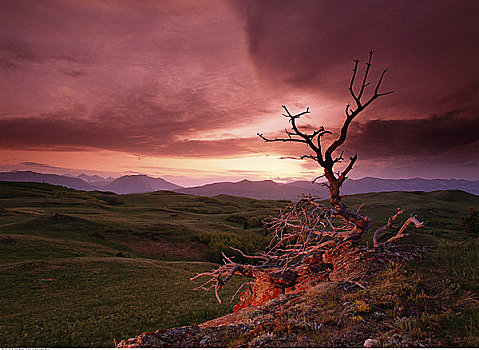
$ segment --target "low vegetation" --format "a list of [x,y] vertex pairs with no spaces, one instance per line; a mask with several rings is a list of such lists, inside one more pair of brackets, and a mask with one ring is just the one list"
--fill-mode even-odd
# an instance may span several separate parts
[[472,207],[470,207],[468,213],[462,217],[461,218],[461,223],[464,230],[464,238],[478,238],[479,236],[479,212],[476,208]]
[[478,287],[479,275],[477,268],[479,263],[478,240],[472,239],[465,242],[457,241],[441,242],[437,249],[427,254],[422,261],[391,265],[362,286],[352,283],[340,283],[324,282],[310,286],[305,292],[293,292],[284,294],[259,307],[242,309],[230,317],[225,317],[209,323],[212,328],[184,327],[166,331],[160,330],[152,334],[144,334],[119,345],[167,346],[248,347],[452,347],[479,347],[479,314]]
[[69,258],[54,258],[5,264],[1,265],[0,292],[0,301],[2,305],[2,311],[0,315],[0,342],[2,346],[27,347],[113,347],[115,342],[148,329],[168,328],[176,326],[194,324],[232,312],[229,304],[219,305],[212,299],[193,292],[188,279],[191,275],[205,268],[210,268],[211,264],[190,262],[168,262],[139,258],[99,257]]
[[[78,191],[46,184],[0,183],[0,301],[3,306],[0,312],[0,345],[18,347],[62,346],[69,347],[111,347],[117,342],[149,330],[198,324],[233,311],[230,303],[218,304],[213,295],[195,292],[189,278],[199,272],[212,269],[219,258],[220,250],[228,250],[230,245],[251,253],[262,248],[267,241],[264,228],[251,226],[245,229],[244,223],[231,220],[231,215],[241,218],[262,217],[275,214],[287,203],[276,201],[263,201],[229,196],[201,197],[165,192],[136,195],[116,195],[111,193]],[[385,346],[392,346],[408,337],[424,345],[461,346],[477,346],[478,247],[477,238],[464,235],[464,229],[468,232],[475,211],[469,207],[479,208],[479,197],[459,191],[439,191],[430,193],[394,192],[351,196],[345,199],[351,208],[367,203],[361,210],[379,219],[386,218],[397,205],[419,215],[426,228],[408,238],[419,244],[439,247],[426,256],[423,263],[394,266],[376,278],[367,290],[347,285],[328,285],[324,293],[319,285],[306,296],[307,303],[275,316],[277,323],[266,322],[267,312],[259,307],[250,320],[258,319],[262,325],[249,325],[251,333],[236,336],[232,333],[222,341],[223,347],[238,344],[269,346],[285,336],[283,345],[330,344],[325,346],[348,344],[358,345],[363,336],[375,336]],[[333,341],[335,332],[328,332],[349,305],[353,305],[345,311],[337,334],[349,328],[365,327],[369,330],[349,342]],[[379,320],[376,312],[386,314],[380,323],[393,325],[383,331],[383,339],[372,331]],[[238,280],[221,292],[227,301],[243,281]],[[299,333],[307,340],[293,339],[297,326],[305,329]],[[191,208],[206,208],[202,214]],[[308,314],[308,308],[315,308],[317,312]],[[439,335],[432,337],[436,329]]]
[[[193,239],[197,240],[201,243],[207,245],[206,252],[206,257],[209,261],[221,263],[223,259],[222,252],[228,255],[237,254],[231,247],[237,248],[250,255],[262,250],[269,244],[270,238],[263,235],[255,233],[251,233],[240,235],[236,234],[218,233],[200,233],[193,236]],[[247,261],[249,260],[240,255],[238,257],[238,261]]]

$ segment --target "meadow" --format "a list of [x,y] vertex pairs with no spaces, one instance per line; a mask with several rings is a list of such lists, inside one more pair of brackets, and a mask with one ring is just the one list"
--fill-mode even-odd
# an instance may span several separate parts
[[[229,196],[201,197],[162,191],[145,194],[119,195],[109,192],[84,192],[47,184],[0,182],[0,304],[0,345],[4,347],[112,347],[118,341],[146,331],[200,323],[233,311],[231,303],[218,304],[213,294],[192,291],[196,284],[188,280],[197,273],[211,269],[219,263],[221,249],[230,253],[228,246],[238,247],[251,254],[267,245],[268,237],[261,220],[279,212],[288,201],[265,201]],[[365,203],[361,210],[376,219],[366,241],[370,242],[375,227],[382,226],[398,207],[415,214],[425,223],[425,228],[415,231],[404,243],[445,247],[462,241],[461,218],[471,206],[479,207],[479,197],[460,191],[437,191],[433,192],[393,192],[353,195],[344,200],[353,208]],[[477,251],[472,250],[457,266],[455,257],[444,258],[451,263],[443,268],[465,276],[451,277],[451,282],[466,290],[477,291],[477,274],[461,267],[477,263]],[[237,280],[222,293],[229,296],[242,281]]]

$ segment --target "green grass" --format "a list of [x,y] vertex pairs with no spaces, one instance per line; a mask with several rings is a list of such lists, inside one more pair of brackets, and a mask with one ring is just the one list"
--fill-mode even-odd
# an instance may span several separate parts
[[[239,245],[249,253],[265,244],[264,229],[257,224],[261,218],[276,214],[287,203],[279,201],[265,201],[229,196],[201,197],[161,191],[148,194],[116,195],[111,193],[78,191],[46,184],[0,182],[0,345],[18,347],[111,347],[117,341],[148,331],[198,323],[231,312],[230,303],[219,305],[213,295],[191,290],[197,285],[188,279],[198,273],[215,267],[206,259],[219,260],[219,249],[227,250],[229,245]],[[425,229],[415,230],[406,243],[438,245],[441,249],[429,256],[426,264],[413,267],[426,276],[432,276],[449,289],[478,292],[478,249],[468,243],[457,249],[461,235],[460,220],[470,206],[479,207],[479,197],[459,191],[437,191],[432,193],[414,192],[390,192],[350,196],[344,200],[353,208],[365,203],[363,212],[376,219],[367,239],[370,243],[372,233],[401,207],[417,215],[425,224]],[[226,301],[241,281],[237,281],[224,291]],[[465,322],[475,322],[477,316],[473,311],[469,316],[459,316]]]
[[[252,199],[220,195],[215,197],[201,197],[162,191],[146,194],[118,195],[102,192],[77,191],[47,184],[18,183],[0,182],[0,233],[13,235],[22,234],[95,243],[134,254],[135,248],[125,242],[134,239],[146,243],[150,241],[161,242],[166,245],[192,242],[199,234],[223,234],[240,235],[265,232],[257,223],[263,218],[272,215],[276,215],[284,203],[276,201],[260,201]],[[163,253],[156,250],[149,253],[135,251],[142,256],[163,259],[186,259],[185,254]],[[232,215],[246,218],[251,222],[256,222],[250,229],[244,229],[243,225],[228,219]],[[194,247],[200,253],[203,249],[200,244]]]
[[396,191],[392,192],[361,194],[346,197],[344,202],[352,208],[356,208],[363,204],[362,213],[375,219],[363,242],[371,242],[375,230],[387,223],[387,219],[395,214],[398,208],[407,210],[398,220],[399,224],[408,218],[410,214],[416,215],[420,221],[424,222],[424,227],[420,229],[410,229],[413,234],[402,242],[409,244],[436,245],[442,239],[459,240],[463,234],[461,227],[461,216],[466,215],[470,206],[479,207],[479,197],[462,191],[449,190],[445,191],[421,192],[400,192]]
[[100,244],[86,242],[74,241],[67,239],[55,239],[26,235],[10,235],[0,234],[0,249],[1,253],[0,260],[0,264],[28,261],[41,259],[42,260],[48,260],[72,257],[99,257],[116,256],[119,251]]
[[246,345],[254,338],[267,334],[274,335],[264,339],[259,345],[265,347],[361,347],[368,338],[376,339],[378,347],[479,347],[479,303],[477,291],[479,279],[479,241],[475,239],[464,242],[442,241],[436,250],[427,254],[423,262],[394,264],[364,283],[368,288],[348,287],[341,283],[324,282],[309,289],[305,294],[288,301],[287,295],[281,296],[278,300],[255,310],[247,310],[252,329],[226,341],[226,346]]
[[[114,347],[114,339],[118,341],[146,331],[200,323],[232,311],[231,303],[218,304],[212,293],[194,292],[189,278],[196,273],[211,269],[214,265],[206,263],[182,262],[163,262],[138,258],[134,259],[110,257],[87,257],[85,258],[65,258],[6,264],[1,265],[0,290],[0,301],[2,305],[2,311],[0,315],[0,346],[35,347],[41,346],[58,347]],[[235,286],[231,285],[225,292],[231,294]]]

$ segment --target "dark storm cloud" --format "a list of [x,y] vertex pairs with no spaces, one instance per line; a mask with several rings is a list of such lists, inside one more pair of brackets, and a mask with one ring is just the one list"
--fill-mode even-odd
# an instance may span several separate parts
[[[467,155],[459,151],[456,157],[473,157],[477,159],[477,144],[479,140],[479,114],[472,114],[468,111],[455,110],[439,115],[433,115],[429,118],[402,120],[387,120],[375,119],[353,125],[349,139],[345,145],[348,151],[358,153],[362,159],[382,157],[407,156],[420,159],[426,157],[448,153],[456,149],[468,149]],[[469,148],[466,146],[474,146]]]
[[[412,169],[422,176],[446,176],[478,176],[471,171],[460,172],[467,167],[477,169],[478,155],[479,115],[478,111],[479,39],[478,2],[473,0],[455,1],[382,1],[378,0],[352,1],[247,1],[234,1],[237,10],[245,22],[250,56],[261,80],[282,91],[294,91],[298,94],[315,92],[326,102],[342,105],[353,101],[347,90],[354,58],[360,58],[358,84],[365,69],[364,63],[371,48],[376,51],[369,80],[374,87],[381,69],[389,67],[382,86],[382,91],[395,90],[394,94],[381,98],[359,115],[350,128],[348,139],[344,145],[345,157],[357,153],[359,158],[354,171],[365,169],[384,176],[415,176]],[[342,107],[338,107],[336,125],[323,125],[334,132],[345,116]],[[310,162],[302,162],[303,168],[312,169],[317,165]],[[457,172],[452,171],[446,164],[453,164]],[[288,152],[282,154],[295,156]]]
[[314,88],[332,97],[344,99],[353,57],[365,60],[370,49],[377,51],[373,68],[379,71],[387,65],[391,68],[384,82],[385,90],[394,89],[398,93],[381,103],[393,106],[400,101],[407,101],[396,114],[402,113],[411,108],[424,111],[442,97],[469,83],[478,74],[479,40],[478,2],[473,0],[395,1],[368,0],[355,2],[346,0],[332,1],[307,0],[303,1],[251,1],[235,1],[237,8],[245,20],[250,54],[255,63],[258,74],[265,80],[279,86],[286,84],[292,87],[306,89]]
[[[464,109],[448,111],[442,114],[435,114],[425,118],[415,119],[399,119],[393,120],[375,119],[359,122],[353,122],[350,127],[347,140],[336,152],[344,151],[345,162],[336,165],[335,170],[340,170],[344,169],[350,156],[357,154],[359,159],[350,175],[354,178],[358,178],[371,175],[375,176],[397,178],[420,177],[433,178],[450,177],[476,179],[479,169],[479,114],[476,110]],[[319,171],[317,163],[312,161],[302,161],[301,165],[304,169]],[[332,140],[323,143],[324,148],[330,145]]]
[[[366,59],[370,48],[377,50],[370,78],[372,83],[385,66],[391,67],[384,80],[384,90],[395,89],[395,93],[376,102],[357,118],[345,147],[363,159],[374,159],[374,154],[419,160],[429,154],[441,161],[453,151],[472,156],[475,142],[470,130],[477,130],[473,117],[477,115],[478,35],[477,6],[475,1],[390,1],[368,0],[360,1],[226,1],[137,1],[131,0],[107,1],[5,0],[0,3],[0,71],[4,88],[0,89],[0,147],[12,150],[112,150],[138,155],[209,157],[231,157],[255,154],[294,157],[309,153],[302,145],[264,143],[254,135],[259,131],[270,137],[276,137],[288,123],[281,115],[281,103],[298,112],[309,105],[313,113],[301,119],[303,130],[308,132],[324,124],[326,129],[337,132],[343,117],[345,103],[352,102],[347,91],[353,58]],[[411,146],[404,149],[395,138],[407,140]],[[427,123],[433,123],[434,138],[428,136]],[[408,130],[402,138],[399,129]],[[459,130],[461,122],[468,131]]]
[[419,163],[432,156],[436,161],[448,163],[452,161],[467,164],[471,162],[479,164],[479,110],[477,106],[479,99],[479,85],[477,81],[446,97],[439,103],[443,108],[447,107],[451,109],[441,113],[430,114],[421,118],[407,119],[397,119],[389,120],[384,118],[380,119],[358,120],[353,122],[349,129],[349,135],[344,147],[351,154],[358,154],[361,159],[378,159],[378,157],[395,158],[402,157]]

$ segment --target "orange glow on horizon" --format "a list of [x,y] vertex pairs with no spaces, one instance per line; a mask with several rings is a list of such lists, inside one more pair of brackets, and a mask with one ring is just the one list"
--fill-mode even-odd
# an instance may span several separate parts
[[10,170],[23,170],[21,163],[34,161],[39,164],[45,164],[44,168],[38,167],[34,171],[46,173],[57,173],[77,175],[81,173],[99,174],[103,176],[111,176],[115,177],[127,174],[145,174],[155,177],[162,177],[183,186],[191,186],[213,182],[228,181],[238,181],[246,178],[250,180],[260,180],[273,179],[280,182],[285,178],[303,179],[310,179],[315,173],[307,170],[301,166],[301,161],[290,159],[279,159],[280,155],[256,155],[240,157],[222,158],[193,158],[141,157],[125,153],[109,151],[86,152],[24,151],[17,151],[13,154],[6,151],[0,151],[0,156],[3,161],[3,169],[8,165]]

